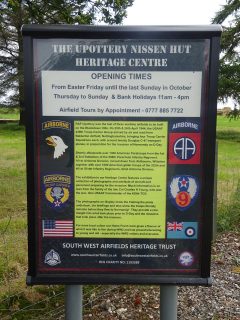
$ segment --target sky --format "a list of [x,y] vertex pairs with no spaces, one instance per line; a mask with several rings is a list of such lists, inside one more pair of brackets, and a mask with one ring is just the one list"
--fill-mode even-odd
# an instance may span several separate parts
[[[127,18],[123,22],[124,25],[204,25],[211,24],[211,21],[215,14],[217,12],[226,4],[226,0],[134,0],[134,3],[132,7],[128,8],[127,14]],[[224,105],[218,101],[218,108],[222,108],[224,106],[228,106],[233,108],[234,104],[230,99]]]
[[211,20],[214,16],[216,12],[220,10],[222,5],[226,4],[226,0],[158,0],[134,0],[134,3],[132,7],[128,8],[128,17],[124,21],[123,25],[197,25],[210,24]]

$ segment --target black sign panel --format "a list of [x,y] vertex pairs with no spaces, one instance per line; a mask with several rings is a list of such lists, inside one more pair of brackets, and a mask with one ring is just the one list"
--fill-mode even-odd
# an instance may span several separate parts
[[29,238],[29,268],[27,280],[29,284],[60,283],[130,283],[209,284],[212,218],[213,177],[216,116],[216,86],[220,30],[219,26],[199,27],[154,27],[24,26],[25,92],[25,104],[27,111],[28,218]]

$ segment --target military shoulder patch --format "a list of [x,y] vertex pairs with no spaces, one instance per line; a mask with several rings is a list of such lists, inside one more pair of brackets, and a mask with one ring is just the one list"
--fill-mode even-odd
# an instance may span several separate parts
[[71,181],[71,177],[66,175],[62,175],[54,174],[52,175],[48,175],[44,176],[43,181],[45,192],[45,198],[47,199],[48,203],[52,205],[55,208],[60,208],[68,201],[70,194]]
[[199,190],[199,186],[198,182],[196,178],[190,175],[176,175],[178,176],[174,176],[170,182],[169,187],[169,196],[173,205],[177,207],[178,209],[182,211],[186,210],[195,203],[196,200],[198,196]]
[[50,120],[52,121],[47,121],[42,123],[42,130],[55,129],[62,129],[71,131],[71,123],[65,121],[57,120]]
[[199,164],[200,162],[200,152],[201,138],[201,134],[199,133],[170,133],[169,138],[169,164]]

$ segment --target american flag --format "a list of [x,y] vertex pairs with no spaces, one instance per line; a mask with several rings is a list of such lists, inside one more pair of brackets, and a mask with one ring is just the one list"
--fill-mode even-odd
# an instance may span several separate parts
[[170,231],[182,231],[183,229],[183,222],[180,223],[176,222],[168,222],[167,225],[167,230]]
[[73,221],[71,220],[43,220],[42,223],[43,233],[43,237],[73,237]]

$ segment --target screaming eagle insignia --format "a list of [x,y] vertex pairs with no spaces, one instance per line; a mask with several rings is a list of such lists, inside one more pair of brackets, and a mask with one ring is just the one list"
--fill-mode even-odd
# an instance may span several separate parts
[[58,208],[62,207],[62,205],[66,203],[69,198],[70,192],[71,181],[71,177],[70,176],[62,175],[58,175],[54,174],[56,175],[50,175],[44,176],[44,177],[45,196],[48,201],[54,208]]
[[198,195],[199,189],[198,183],[196,179],[192,176],[188,175],[179,175],[173,177],[170,183],[169,190],[169,195],[172,202],[179,210],[183,211],[187,209],[194,204],[195,201]]
[[63,141],[61,137],[57,136],[50,136],[46,138],[46,141],[48,145],[54,147],[54,151],[53,158],[56,159],[57,159],[64,154],[65,151],[68,147]]

